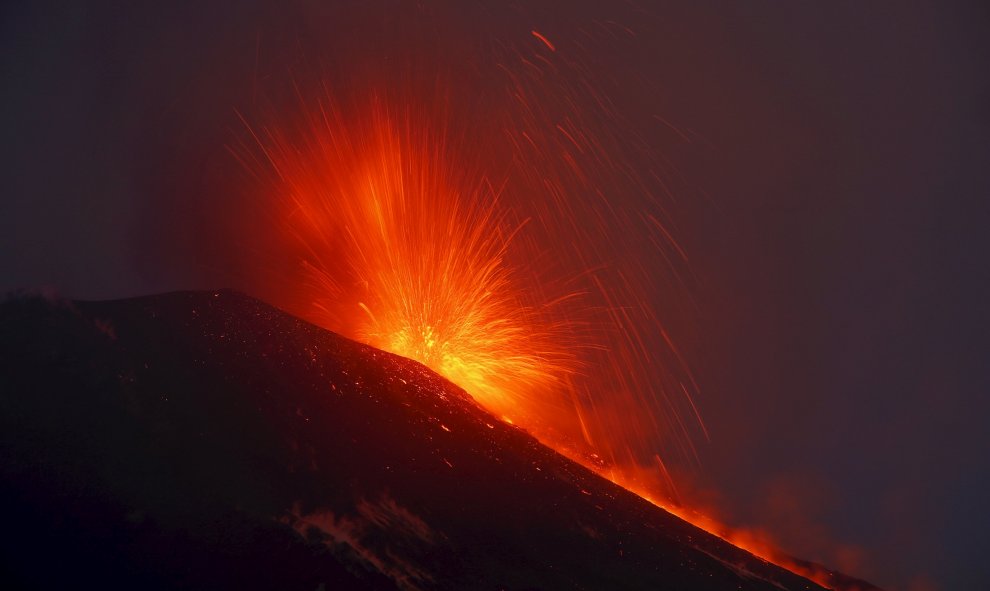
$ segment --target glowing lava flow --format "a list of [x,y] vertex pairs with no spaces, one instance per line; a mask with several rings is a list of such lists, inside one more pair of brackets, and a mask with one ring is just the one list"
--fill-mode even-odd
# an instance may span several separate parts
[[[266,181],[279,234],[273,243],[289,252],[278,260],[279,276],[267,293],[276,304],[321,326],[376,347],[419,361],[460,386],[494,414],[527,430],[545,444],[621,486],[752,553],[824,584],[827,580],[790,561],[759,535],[732,530],[682,505],[668,463],[697,463],[693,439],[707,433],[691,396],[698,389],[669,331],[669,319],[690,308],[677,293],[689,271],[687,256],[670,231],[665,201],[673,198],[661,157],[624,130],[607,92],[592,83],[580,60],[534,29],[523,46],[505,46],[482,75],[490,97],[481,114],[435,89],[424,94],[401,83],[372,85],[379,88],[404,87],[403,91],[348,94],[354,102],[345,102],[324,87],[322,101],[302,100],[302,119],[253,130],[253,146],[238,152],[247,167]],[[601,28],[604,36],[626,35],[628,31]]]
[[[632,454],[618,456],[625,444],[597,447],[610,419],[628,406],[596,413],[575,384],[588,377],[590,360],[605,347],[593,341],[608,334],[591,330],[575,316],[589,318],[585,294],[563,291],[566,281],[537,286],[541,278],[535,269],[509,263],[512,250],[523,250],[510,260],[540,260],[539,246],[502,203],[500,192],[465,159],[439,128],[417,120],[410,111],[391,109],[378,97],[351,114],[328,100],[312,110],[300,134],[269,130],[254,136],[274,174],[282,229],[297,246],[305,288],[297,303],[285,306],[313,322],[376,347],[419,361],[460,386],[496,415],[525,428],[544,443],[639,496],[756,555],[824,583],[824,578],[792,564],[758,535],[733,530],[668,500],[674,486],[659,455],[650,469],[637,462]],[[603,372],[606,378],[629,367],[620,361]],[[623,376],[617,383],[634,388],[636,376]],[[599,283],[608,302],[618,296]],[[562,295],[539,301],[556,286]],[[627,426],[634,431],[638,423],[630,416]],[[605,310],[615,319],[618,306]],[[638,336],[621,333],[626,342]]]
[[462,387],[497,416],[507,418],[555,448],[605,474],[650,489],[654,497],[677,500],[674,472],[698,465],[694,440],[707,435],[691,396],[698,390],[674,339],[689,322],[691,304],[682,295],[687,259],[668,228],[670,188],[658,157],[618,123],[615,107],[589,76],[560,41],[528,28],[524,44],[473,53],[477,61],[448,50],[439,52],[423,66],[374,64],[367,72],[297,92],[296,103],[278,108],[271,128],[247,124],[255,136],[238,155],[262,181],[277,236],[269,238],[271,224],[254,231],[253,240],[271,240],[255,250],[274,254],[261,272],[270,274],[253,291],[295,314],[341,334],[422,362]]

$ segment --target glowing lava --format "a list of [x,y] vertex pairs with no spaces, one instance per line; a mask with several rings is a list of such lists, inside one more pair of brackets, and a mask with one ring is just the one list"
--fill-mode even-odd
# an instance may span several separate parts
[[503,91],[482,121],[471,119],[470,109],[454,110],[443,91],[417,97],[414,91],[369,93],[345,103],[325,88],[321,101],[302,100],[302,118],[291,124],[253,130],[255,148],[238,153],[252,171],[269,170],[276,222],[291,255],[271,301],[312,322],[365,343],[419,361],[460,386],[494,414],[529,431],[542,442],[614,482],[757,555],[783,565],[788,561],[770,546],[681,507],[667,459],[697,462],[693,439],[706,432],[691,395],[698,389],[669,331],[660,309],[677,299],[688,259],[669,229],[663,199],[673,197],[660,167],[638,170],[626,161],[649,150],[621,134],[609,99],[586,81],[579,64],[560,57],[560,47],[533,30],[528,46],[501,53],[493,67]]
[[392,111],[377,98],[356,114],[347,114],[327,100],[312,111],[303,134],[297,137],[275,132],[259,139],[278,178],[284,228],[305,252],[302,263],[312,302],[302,315],[321,325],[381,349],[420,361],[466,390],[493,413],[519,419],[536,415],[534,406],[565,390],[564,384],[577,365],[562,323],[550,321],[544,311],[554,303],[535,304],[519,284],[520,272],[508,266],[505,256],[521,223],[510,224],[496,189],[484,176],[473,174],[477,167],[460,162],[443,132],[412,117],[410,112]]

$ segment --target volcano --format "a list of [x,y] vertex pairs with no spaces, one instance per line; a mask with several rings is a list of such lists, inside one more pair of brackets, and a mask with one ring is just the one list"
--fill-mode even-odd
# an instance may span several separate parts
[[4,512],[0,578],[7,588],[122,587],[153,589],[556,589],[819,590],[824,587],[756,557],[676,517],[547,448],[529,434],[490,415],[464,391],[418,363],[343,338],[237,292],[183,292],[108,302],[73,302],[37,296],[14,296],[0,305],[0,505]]

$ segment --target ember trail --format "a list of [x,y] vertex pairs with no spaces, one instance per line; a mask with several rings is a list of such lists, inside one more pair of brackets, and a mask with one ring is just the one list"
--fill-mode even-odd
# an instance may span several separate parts
[[649,203],[653,198],[645,184],[602,154],[617,151],[611,138],[591,126],[581,132],[538,118],[536,86],[508,74],[505,108],[496,111],[482,136],[444,96],[378,92],[348,102],[325,92],[319,100],[302,99],[297,113],[281,114],[277,125],[252,129],[253,145],[237,154],[262,179],[283,252],[269,278],[268,298],[301,317],[367,344],[420,361],[465,389],[492,412],[523,427],[563,452],[663,499],[677,495],[666,462],[671,457],[696,462],[692,431],[704,431],[690,395],[695,387],[688,372],[667,369],[682,362],[649,299],[669,277],[636,263],[629,251],[647,242],[660,250],[671,246],[658,211],[612,207],[599,183],[621,184],[620,176]]
[[263,139],[271,166],[277,171],[283,226],[289,239],[297,242],[305,253],[301,261],[310,306],[303,313],[316,323],[376,347],[420,361],[471,393],[478,401],[497,414],[517,420],[535,418],[531,402],[564,390],[565,379],[576,371],[577,361],[563,323],[550,321],[541,312],[554,304],[534,304],[520,281],[522,273],[507,264],[506,255],[523,223],[510,223],[497,191],[487,178],[456,162],[446,137],[412,121],[408,112],[400,118],[376,100],[363,114],[349,117],[327,102],[315,109],[302,136],[273,132]]
[[[682,363],[672,341],[644,299],[653,286],[644,275],[618,268],[612,276],[592,254],[609,251],[609,235],[597,226],[585,235],[579,224],[596,203],[562,200],[570,185],[565,172],[555,169],[544,151],[534,155],[549,167],[544,176],[527,166],[513,179],[490,179],[481,163],[464,156],[469,134],[453,134],[444,109],[399,107],[377,94],[356,106],[343,106],[328,96],[304,109],[302,124],[252,131],[260,157],[243,159],[251,169],[271,169],[276,217],[284,241],[293,246],[295,275],[286,281],[279,301],[283,307],[319,325],[375,347],[419,361],[460,386],[496,416],[523,427],[547,445],[623,487],[734,544],[806,576],[814,575],[795,565],[756,534],[732,530],[686,507],[676,496],[676,485],[655,442],[670,440],[683,457],[695,455],[684,413],[704,429],[685,382],[655,380],[657,361],[645,343],[659,336]],[[650,212],[636,212],[652,244],[684,255],[660,220]],[[518,163],[535,161],[526,150],[555,142],[536,142],[541,127],[533,119],[519,134],[528,144],[509,143]],[[689,405],[686,414],[672,403],[667,413],[649,412],[644,396],[671,402],[671,391]],[[620,216],[610,220],[597,211],[601,224],[628,234],[635,225]],[[569,133],[558,125],[554,136],[584,152],[574,136],[590,139],[592,133]],[[553,259],[556,276],[533,264]],[[602,151],[608,143],[596,138],[590,145]],[[584,173],[575,178],[586,184],[593,177]]]
[[[741,546],[781,564],[785,559],[755,536],[735,532],[693,512],[676,490],[677,473],[697,468],[696,441],[708,435],[692,397],[698,388],[670,330],[670,320],[694,310],[683,284],[691,268],[671,226],[668,206],[673,197],[662,156],[629,133],[607,91],[577,54],[539,32],[495,50],[472,51],[477,79],[452,82],[437,74],[452,66],[450,53],[441,52],[415,77],[403,67],[297,91],[295,106],[277,108],[263,127],[246,120],[253,136],[237,154],[262,181],[280,255],[272,257],[261,292],[284,309],[340,334],[421,362],[463,388],[492,413],[522,427],[548,445],[616,483]],[[487,102],[475,109],[479,90],[482,86]],[[629,165],[645,158],[655,163],[648,167]],[[609,40],[620,32],[602,30]],[[654,114],[649,123],[666,125]]]
[[[251,170],[270,170],[275,220],[293,259],[275,302],[314,323],[386,351],[419,361],[463,388],[496,416],[525,428],[547,444],[614,481],[651,499],[672,499],[675,486],[655,446],[664,425],[642,405],[640,396],[666,397],[666,391],[649,385],[654,379],[646,370],[656,360],[644,357],[651,324],[639,322],[634,309],[645,307],[634,296],[650,287],[618,268],[621,282],[589,254],[611,246],[601,227],[575,233],[590,204],[562,199],[569,190],[566,171],[556,170],[545,154],[525,153],[531,146],[553,145],[533,117],[509,113],[527,124],[518,132],[528,145],[507,142],[518,169],[512,178],[491,179],[480,160],[469,155],[468,145],[479,140],[462,131],[442,100],[420,101],[372,93],[367,100],[343,104],[328,94],[314,103],[302,103],[296,123],[253,130],[257,159],[244,161]],[[684,432],[663,434],[691,452],[694,446]],[[554,127],[548,132],[573,147],[576,135]],[[622,234],[630,230],[622,219],[611,221]],[[490,153],[506,149],[493,143],[484,144]],[[665,231],[652,216],[649,227]],[[636,448],[650,449],[644,461]],[[521,81],[511,80],[516,89],[526,90]],[[554,273],[538,267],[553,262]],[[530,98],[517,105],[529,110]],[[542,163],[545,175],[534,169]]]

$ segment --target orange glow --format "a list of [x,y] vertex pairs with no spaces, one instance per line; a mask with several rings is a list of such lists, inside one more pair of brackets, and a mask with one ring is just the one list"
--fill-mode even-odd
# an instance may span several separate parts
[[[410,111],[390,108],[377,97],[352,114],[327,101],[312,110],[300,135],[270,130],[256,137],[276,178],[281,228],[300,250],[303,296],[285,306],[315,323],[381,349],[417,360],[460,386],[497,417],[522,428],[571,459],[654,504],[747,551],[824,584],[826,579],[797,565],[775,549],[763,534],[732,529],[672,500],[676,486],[659,454],[649,466],[638,460],[628,438],[650,436],[640,418],[630,414],[629,397],[619,406],[596,405],[581,396],[581,380],[633,388],[638,375],[614,377],[632,366],[635,356],[620,344],[641,344],[637,333],[620,332],[619,346],[608,350],[615,364],[592,368],[593,353],[610,346],[609,333],[585,330],[579,318],[593,317],[583,292],[561,292],[550,300],[537,299],[565,281],[537,287],[540,273],[524,264],[510,265],[510,250],[523,251],[513,261],[538,260],[540,245],[527,238],[525,223],[512,221],[498,189],[471,164],[460,159],[449,138],[418,122]],[[631,327],[617,299],[623,294],[598,282],[599,294],[612,305],[603,310],[619,329]],[[652,214],[647,220],[667,241],[673,239]],[[676,352],[668,333],[658,326],[658,337]],[[561,127],[568,143],[576,140]],[[687,395],[694,417],[698,411]]]
[[533,31],[531,31],[532,35],[542,42],[552,51],[556,51],[555,46],[543,35],[534,29]]
[[677,342],[693,309],[682,282],[687,265],[685,250],[675,241],[667,206],[671,188],[658,166],[632,167],[629,159],[655,157],[621,133],[608,98],[588,83],[578,64],[533,44],[535,32],[516,47],[508,46],[473,77],[452,82],[441,64],[422,70],[397,64],[397,72],[374,73],[309,92],[297,89],[298,102],[275,113],[272,126],[247,125],[254,135],[247,148],[234,151],[260,179],[271,221],[252,233],[255,250],[271,258],[250,261],[262,276],[253,291],[291,312],[335,332],[421,362],[462,387],[498,417],[504,417],[556,448],[567,447],[613,472],[651,473],[663,498],[677,498],[668,465],[689,471],[698,464],[695,442],[707,434],[692,397],[698,389]]
[[564,390],[565,379],[575,371],[576,361],[565,334],[566,324],[551,322],[527,297],[518,280],[519,273],[506,264],[506,252],[521,224],[509,222],[496,190],[487,179],[457,161],[446,137],[404,115],[398,116],[376,98],[362,112],[346,117],[339,107],[326,103],[314,111],[307,123],[307,133],[297,140],[274,132],[262,140],[266,155],[277,174],[281,194],[283,228],[306,252],[302,262],[312,301],[301,313],[316,323],[386,351],[419,361],[471,393],[480,403],[498,415],[522,419],[535,416],[534,404]]
[[[686,505],[660,501],[650,489],[648,475],[645,483],[641,480],[632,479],[626,472],[615,474],[605,474],[586,465],[604,477],[634,493],[649,502],[709,533],[718,537],[746,551],[763,560],[777,565],[793,573],[806,578],[827,589],[839,589],[831,579],[831,572],[823,568],[816,568],[809,563],[800,565],[790,556],[781,551],[768,532],[760,530],[733,528],[713,518],[700,509],[693,509]],[[855,587],[840,591],[857,591]]]
[[[623,132],[613,102],[588,79],[580,64],[534,29],[531,34],[553,52],[533,47],[532,38],[505,48],[482,73],[486,102],[481,117],[469,100],[456,101],[442,91],[401,84],[353,85],[345,96],[324,89],[320,98],[304,97],[300,119],[280,119],[278,127],[254,129],[254,147],[238,153],[252,172],[271,171],[268,192],[278,233],[272,244],[287,251],[276,264],[278,277],[260,289],[272,302],[309,321],[359,341],[419,361],[463,388],[490,412],[598,474],[694,524],[750,552],[824,584],[825,579],[792,563],[760,535],[734,530],[685,507],[668,466],[690,472],[699,462],[694,442],[709,436],[693,398],[698,389],[688,366],[671,326],[694,310],[683,284],[690,274],[687,251],[676,241],[668,206],[675,196],[661,156]],[[635,158],[651,161],[645,168],[629,164]]]

